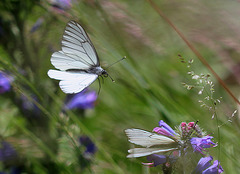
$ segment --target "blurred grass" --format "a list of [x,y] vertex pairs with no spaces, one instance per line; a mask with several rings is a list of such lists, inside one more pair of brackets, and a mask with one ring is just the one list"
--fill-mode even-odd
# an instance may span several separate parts
[[[21,38],[17,38],[16,42],[18,47],[7,46],[2,38],[0,56],[2,64],[1,68],[9,71],[16,75],[16,80],[14,84],[20,91],[14,89],[15,93],[29,95],[27,90],[37,94],[42,98],[39,104],[42,108],[44,117],[48,120],[48,124],[42,127],[42,132],[31,127],[24,118],[8,96],[4,94],[0,99],[1,118],[0,127],[1,137],[15,142],[28,139],[21,144],[33,144],[39,154],[47,154],[47,156],[30,154],[32,148],[22,150],[21,158],[25,159],[34,172],[46,173],[51,171],[48,165],[42,165],[42,161],[47,158],[46,163],[50,164],[54,162],[56,168],[63,173],[74,173],[77,164],[74,155],[75,151],[70,149],[75,147],[77,142],[73,143],[72,138],[77,140],[77,135],[86,134],[92,138],[98,147],[92,169],[85,172],[100,173],[140,173],[145,171],[140,162],[146,162],[146,158],[134,159],[126,159],[127,151],[130,146],[124,133],[125,129],[130,127],[145,129],[150,131],[158,125],[158,121],[162,119],[173,127],[183,121],[194,121],[199,120],[199,125],[207,132],[215,137],[215,141],[218,141],[216,120],[211,119],[212,113],[200,107],[198,101],[202,96],[197,95],[197,90],[188,91],[180,84],[184,82],[193,83],[187,74],[187,68],[178,60],[178,53],[187,59],[194,59],[193,70],[197,73],[207,73],[206,67],[202,65],[179,37],[156,13],[146,1],[91,1],[85,0],[74,4],[67,12],[68,16],[52,12],[45,2],[35,5],[24,20],[25,24],[24,36],[29,62],[26,63],[26,56],[21,47]],[[176,25],[201,53],[223,80],[229,78],[235,82],[227,85],[234,91],[235,97],[239,97],[239,86],[238,75],[232,70],[239,62],[239,44],[240,37],[239,32],[240,26],[238,18],[240,5],[238,1],[225,2],[221,0],[217,2],[183,0],[185,1],[157,1],[159,7],[172,22]],[[58,82],[47,77],[47,71],[51,68],[50,59],[52,52],[62,49],[60,43],[65,25],[71,19],[78,20],[88,33],[99,55],[102,66],[106,67],[126,55],[127,59],[108,69],[109,74],[115,79],[116,83],[112,83],[110,79],[105,79],[100,92],[95,109],[86,111],[86,118],[80,118],[74,113],[68,113],[69,120],[59,114],[66,95],[59,89]],[[220,127],[220,135],[221,151],[218,155],[218,147],[213,151],[215,158],[219,159],[226,173],[239,173],[240,169],[239,162],[239,119],[236,115],[233,122]],[[216,97],[224,97],[217,110],[220,124],[225,123],[237,107],[234,102],[214,79],[215,83]],[[43,17],[44,21],[41,27],[33,33],[29,31],[39,17]],[[2,20],[14,22],[9,13],[1,12]],[[19,32],[15,26],[11,25],[11,30],[16,37]],[[19,69],[24,69],[27,78],[18,73]],[[58,159],[58,146],[61,153],[67,155]],[[98,91],[97,82],[89,87]],[[150,169],[151,173],[158,172],[162,169]],[[74,125],[79,128],[75,132],[70,128]]]

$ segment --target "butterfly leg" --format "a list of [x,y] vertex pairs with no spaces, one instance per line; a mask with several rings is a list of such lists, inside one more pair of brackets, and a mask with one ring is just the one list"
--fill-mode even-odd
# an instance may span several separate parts
[[101,83],[99,78],[97,78],[99,85],[98,95],[99,95],[101,87]]
[[104,85],[104,79],[102,75],[100,76],[102,79]]

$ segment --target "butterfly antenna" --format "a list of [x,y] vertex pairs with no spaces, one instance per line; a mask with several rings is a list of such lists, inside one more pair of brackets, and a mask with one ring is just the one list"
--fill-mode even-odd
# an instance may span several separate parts
[[112,81],[112,82],[116,82],[115,81],[108,73],[108,75]]
[[[123,60],[127,58],[126,57],[125,55],[124,57],[117,61],[113,63],[106,68],[107,69],[110,67]],[[114,81],[110,76],[109,76],[112,80],[113,81]]]

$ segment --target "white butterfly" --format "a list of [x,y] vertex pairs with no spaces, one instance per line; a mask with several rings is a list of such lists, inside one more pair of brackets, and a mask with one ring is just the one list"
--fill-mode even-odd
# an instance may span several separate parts
[[76,93],[80,92],[94,82],[98,77],[98,76],[102,76],[107,77],[108,73],[100,67],[99,59],[95,49],[87,34],[83,28],[78,23],[74,21],[70,21],[67,25],[64,32],[62,42],[62,51],[55,52],[52,54],[51,61],[52,65],[59,70],[49,70],[48,73],[49,77],[60,81],[59,85],[63,92],[68,93]]
[[128,150],[129,154],[130,153],[127,157],[130,158],[147,156],[152,154],[161,153],[177,150],[178,148],[178,143],[174,140],[173,139],[166,136],[149,132],[144,130],[138,129],[126,129],[125,132],[129,139],[129,143],[130,142],[137,145],[143,146],[145,148],[136,148]]

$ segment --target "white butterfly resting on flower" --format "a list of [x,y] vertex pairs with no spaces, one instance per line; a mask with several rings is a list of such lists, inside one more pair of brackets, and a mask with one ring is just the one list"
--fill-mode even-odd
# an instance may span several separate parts
[[74,21],[70,21],[67,25],[64,32],[62,42],[62,50],[57,52],[52,53],[51,62],[54,67],[60,70],[49,70],[48,75],[49,77],[60,81],[59,85],[63,92],[68,93],[77,93],[83,90],[91,84],[100,76],[108,77],[108,73],[103,69],[102,69],[100,65],[98,56],[94,47],[87,34],[84,29],[80,25],[80,24]]

